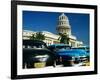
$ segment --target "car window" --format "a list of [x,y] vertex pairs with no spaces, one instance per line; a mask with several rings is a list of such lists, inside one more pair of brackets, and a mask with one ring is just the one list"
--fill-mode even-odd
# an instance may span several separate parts
[[89,51],[89,48],[87,47],[81,47],[79,48],[72,48],[75,49],[80,49]]
[[47,47],[46,44],[37,42],[35,44],[35,42],[31,44],[27,43],[28,44],[23,44],[23,48],[46,48]]
[[56,46],[56,49],[70,49],[70,47],[68,46]]

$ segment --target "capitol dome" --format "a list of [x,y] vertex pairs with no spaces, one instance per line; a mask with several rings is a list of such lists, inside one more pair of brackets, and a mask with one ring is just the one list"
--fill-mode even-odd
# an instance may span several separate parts
[[59,17],[57,29],[58,34],[59,33],[71,35],[71,29],[68,18],[63,12]]

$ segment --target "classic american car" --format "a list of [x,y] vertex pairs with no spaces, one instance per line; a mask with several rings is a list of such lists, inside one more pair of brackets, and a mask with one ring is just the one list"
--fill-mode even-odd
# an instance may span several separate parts
[[75,64],[80,62],[80,57],[85,55],[86,53],[86,51],[82,50],[75,50],[71,48],[72,47],[66,44],[54,44],[49,46],[48,45],[48,49],[49,49],[55,53],[56,59],[56,65],[61,64],[63,64],[65,66],[71,66]]
[[[78,50],[82,50],[86,51],[85,55],[84,53],[83,56],[79,57],[81,58],[81,61],[87,61],[85,60],[89,61],[90,57],[90,51],[88,46],[79,46],[81,47],[73,48],[71,49]],[[81,55],[82,55],[82,54],[81,53]]]
[[40,68],[48,66],[54,66],[54,56],[52,52],[46,49],[41,49],[35,50],[37,49],[31,49],[33,48],[30,49],[26,48],[28,49],[23,49],[23,68]]
[[54,66],[54,63],[55,57],[53,53],[53,51],[52,53],[49,49],[48,51],[46,44],[42,41],[34,40],[35,41],[31,40],[23,40],[23,66],[24,70],[26,68],[42,68],[48,66]]

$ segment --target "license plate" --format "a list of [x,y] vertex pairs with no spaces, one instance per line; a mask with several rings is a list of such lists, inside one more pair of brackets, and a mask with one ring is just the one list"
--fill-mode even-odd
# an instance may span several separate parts
[[34,67],[37,68],[41,68],[45,67],[46,63],[44,62],[36,62],[38,63],[34,63]]

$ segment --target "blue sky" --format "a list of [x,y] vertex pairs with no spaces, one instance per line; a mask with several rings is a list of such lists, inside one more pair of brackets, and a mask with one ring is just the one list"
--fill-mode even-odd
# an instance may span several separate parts
[[[23,28],[24,30],[39,31],[47,31],[57,34],[56,28],[58,23],[58,17],[63,13],[53,12],[44,12],[28,11],[23,11]],[[89,14],[71,13],[66,13],[64,14],[68,17],[70,25],[71,25],[72,35],[76,36],[78,38],[76,39],[84,42],[84,44],[89,45],[89,25],[90,27],[89,22]]]

